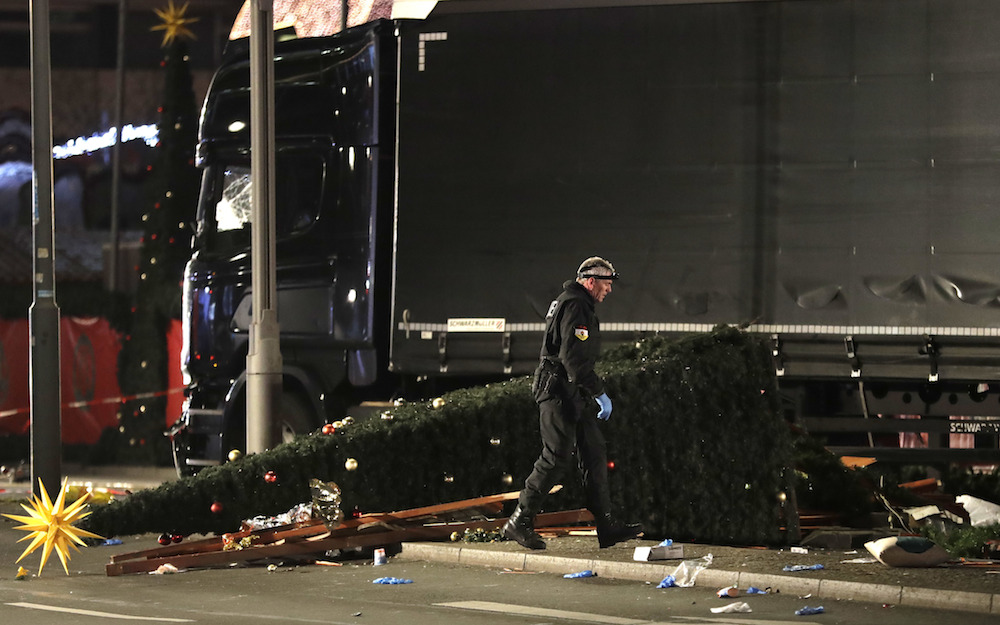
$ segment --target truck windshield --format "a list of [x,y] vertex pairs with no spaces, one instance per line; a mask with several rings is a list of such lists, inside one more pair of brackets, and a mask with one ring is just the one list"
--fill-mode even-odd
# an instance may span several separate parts
[[[203,243],[221,252],[248,245],[251,222],[251,173],[249,165],[219,163],[208,166],[203,182],[200,232]],[[276,184],[275,191],[276,233],[279,238],[291,237],[308,229],[318,218],[322,199],[323,179],[326,167],[322,157],[315,154],[280,154],[276,161]]]

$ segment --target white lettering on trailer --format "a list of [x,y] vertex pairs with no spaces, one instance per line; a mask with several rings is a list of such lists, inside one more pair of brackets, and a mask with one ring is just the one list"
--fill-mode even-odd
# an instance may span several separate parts
[[465,332],[506,332],[506,320],[502,318],[449,318],[446,328],[446,331],[450,333]]

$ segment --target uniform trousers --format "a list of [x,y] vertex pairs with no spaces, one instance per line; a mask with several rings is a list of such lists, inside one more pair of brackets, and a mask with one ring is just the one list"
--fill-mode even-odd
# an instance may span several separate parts
[[606,441],[598,425],[596,413],[584,412],[584,401],[577,392],[570,397],[564,397],[548,394],[546,398],[538,402],[542,450],[519,496],[519,505],[531,514],[539,512],[543,500],[553,486],[558,483],[572,466],[574,450],[578,456],[578,465],[582,475],[587,507],[598,519],[611,512],[611,506],[608,476]]

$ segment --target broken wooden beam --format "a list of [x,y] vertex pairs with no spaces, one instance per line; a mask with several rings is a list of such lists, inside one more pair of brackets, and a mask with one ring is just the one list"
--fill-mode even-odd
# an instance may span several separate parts
[[[318,519],[258,530],[243,529],[232,533],[190,542],[115,555],[105,569],[108,576],[154,571],[165,563],[180,568],[207,567],[273,558],[296,557],[346,549],[409,541],[438,540],[451,536],[454,532],[498,527],[507,520],[487,517],[501,513],[504,502],[517,499],[518,491],[387,513],[368,514],[347,520],[330,530]],[[538,514],[535,527],[555,526],[592,521],[592,515],[585,510]]]

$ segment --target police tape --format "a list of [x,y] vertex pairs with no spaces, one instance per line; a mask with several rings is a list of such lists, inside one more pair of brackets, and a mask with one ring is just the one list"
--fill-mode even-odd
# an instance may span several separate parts
[[[185,387],[176,387],[160,391],[141,393],[131,395],[105,398],[85,401],[64,402],[61,406],[63,408],[85,408],[93,406],[112,404],[123,404],[132,400],[150,399],[184,392]],[[30,414],[30,407],[0,410],[0,419],[16,416],[22,414]]]

